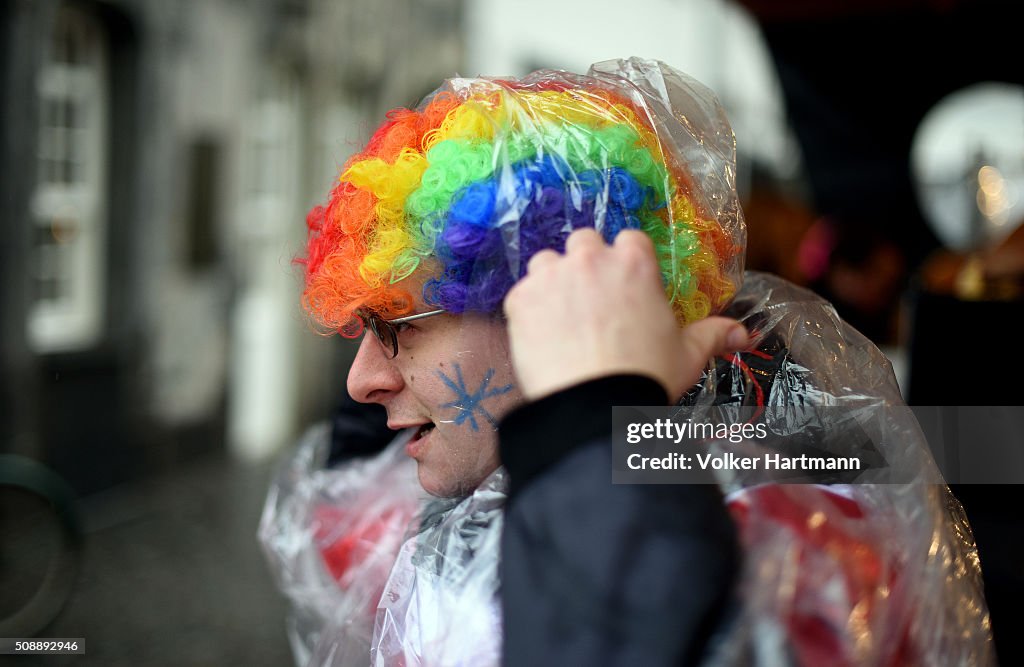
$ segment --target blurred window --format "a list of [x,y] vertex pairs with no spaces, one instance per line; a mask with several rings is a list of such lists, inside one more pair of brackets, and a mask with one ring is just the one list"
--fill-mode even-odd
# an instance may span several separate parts
[[293,437],[297,400],[298,335],[302,329],[281,314],[294,310],[299,300],[298,284],[289,270],[289,260],[301,246],[303,214],[300,197],[301,175],[304,163],[302,123],[304,106],[301,82],[297,70],[277,60],[263,65],[244,120],[240,170],[243,182],[235,229],[238,288],[232,324],[232,353],[228,426],[228,436],[233,451],[244,459],[257,459],[274,451]]
[[108,134],[108,63],[104,32],[97,19],[69,5],[59,8],[51,36],[51,43],[37,76],[38,128],[35,189],[32,200],[33,223],[30,259],[32,293],[27,325],[29,342],[37,352],[74,351],[95,343],[101,331],[104,285],[103,261],[106,232],[106,183]]
[[278,266],[280,257],[289,250],[287,240],[300,226],[294,223],[303,215],[299,202],[301,161],[299,155],[300,143],[301,92],[298,78],[290,68],[279,64],[269,64],[262,73],[246,120],[243,151],[243,210],[239,230],[245,252],[243,259],[243,281],[253,287],[266,287],[268,282],[276,283],[279,271],[270,270]]

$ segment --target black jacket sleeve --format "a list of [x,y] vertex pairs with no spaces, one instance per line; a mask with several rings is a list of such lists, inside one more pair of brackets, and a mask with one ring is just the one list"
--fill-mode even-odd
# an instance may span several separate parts
[[331,416],[331,439],[327,465],[333,467],[356,458],[372,456],[382,451],[395,438],[395,432],[387,428],[387,414],[383,405],[359,403],[346,394]]
[[716,486],[710,485],[612,485],[611,480],[611,407],[615,405],[667,405],[666,394],[657,382],[640,376],[615,376],[585,383],[520,408],[504,419],[499,430],[502,460],[510,474],[511,487],[503,537],[501,569],[505,665],[571,665],[689,665],[698,663],[712,634],[721,626],[739,563],[735,529]]

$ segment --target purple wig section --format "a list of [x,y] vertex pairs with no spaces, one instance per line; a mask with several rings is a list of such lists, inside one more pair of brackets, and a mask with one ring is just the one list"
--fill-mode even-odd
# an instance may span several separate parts
[[456,195],[446,215],[435,248],[435,254],[441,264],[441,275],[424,284],[424,298],[427,303],[454,313],[472,311],[489,313],[499,311],[509,289],[525,274],[527,262],[539,251],[550,248],[563,253],[567,237],[574,229],[597,226],[608,243],[622,230],[641,228],[638,210],[659,208],[664,202],[655,202],[652,190],[641,186],[629,172],[618,167],[575,173],[562,161],[549,155],[514,164],[510,176],[497,173],[493,178],[469,185]]

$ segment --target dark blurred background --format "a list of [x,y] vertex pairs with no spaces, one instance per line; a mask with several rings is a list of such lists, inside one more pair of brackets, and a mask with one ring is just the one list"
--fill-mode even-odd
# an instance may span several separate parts
[[[386,109],[412,104],[452,74],[520,75],[542,66],[582,71],[593,61],[633,55],[660,58],[717,90],[738,134],[737,178],[749,225],[748,268],[771,271],[819,291],[890,356],[907,399],[921,405],[1022,405],[1021,362],[1007,325],[1020,311],[1024,265],[1024,98],[1018,36],[1024,12],[1011,2],[637,0],[633,2],[510,0],[8,0],[0,5],[0,88],[3,92],[3,155],[0,164],[0,636],[86,637],[86,656],[38,659],[46,664],[146,665],[279,664],[290,662],[281,600],[263,563],[254,532],[273,465],[306,425],[327,417],[341,396],[352,345],[314,334],[299,309],[300,278],[290,260],[302,250],[305,211],[326,196],[341,163],[366,140]],[[1018,487],[961,490],[997,582],[990,587],[998,632],[1012,622],[1024,579],[1024,531]]]

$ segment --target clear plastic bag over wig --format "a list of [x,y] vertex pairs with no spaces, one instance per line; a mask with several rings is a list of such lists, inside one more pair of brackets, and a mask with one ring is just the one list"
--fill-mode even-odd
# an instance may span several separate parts
[[654,242],[669,299],[683,324],[722,310],[741,283],[745,230],[734,183],[735,140],[723,110],[711,90],[662,63],[634,58],[595,64],[586,76],[544,69],[521,79],[453,78],[425,99],[416,110],[394,109],[363,150],[348,160],[326,205],[310,212],[304,299],[307,309],[324,327],[355,337],[362,331],[365,312],[391,319],[417,310],[440,308],[449,313],[498,313],[507,290],[524,274],[528,260],[541,249],[562,249],[569,233],[581,227],[596,228],[609,241],[624,229],[642,229]]

